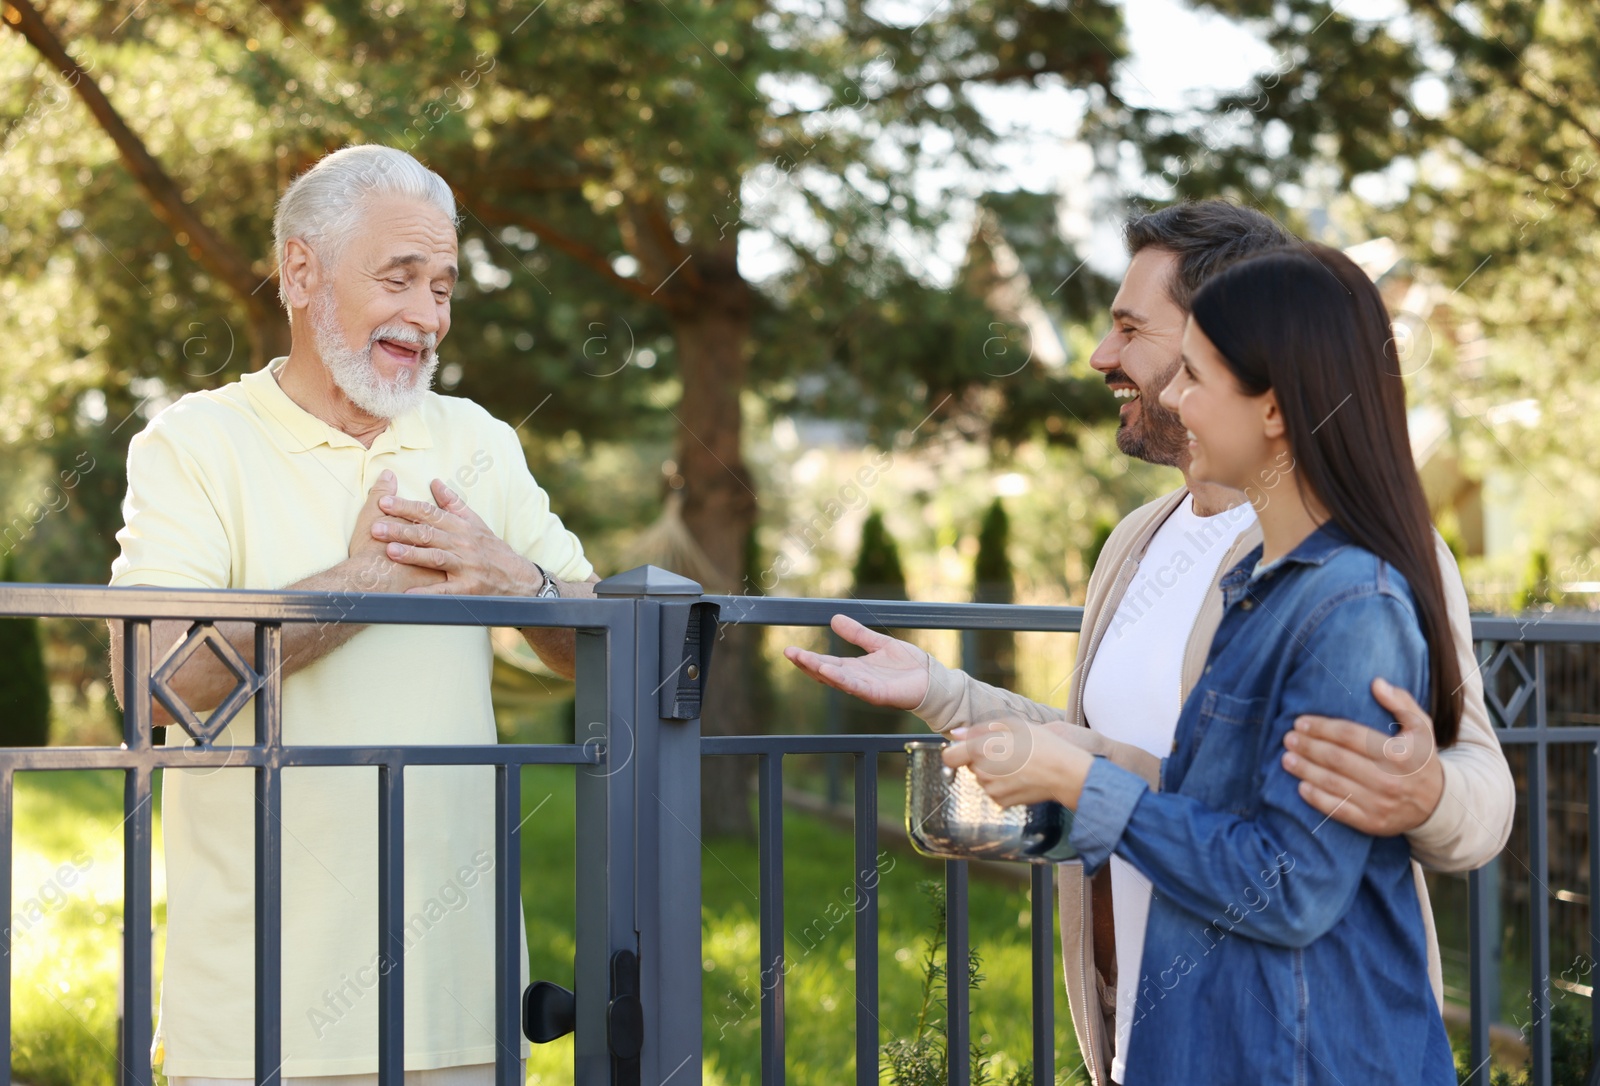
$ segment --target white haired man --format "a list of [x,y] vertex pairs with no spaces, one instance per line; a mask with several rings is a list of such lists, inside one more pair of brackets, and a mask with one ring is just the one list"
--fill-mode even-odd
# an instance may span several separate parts
[[[124,519],[111,585],[538,596],[592,596],[593,569],[529,472],[517,433],[472,402],[430,392],[458,271],[455,202],[445,181],[397,149],[360,145],[329,154],[287,188],[274,219],[281,296],[291,321],[291,353],[223,388],[188,395],[158,415],[130,444]],[[363,768],[286,770],[283,780],[283,1076],[302,1085],[376,1083],[378,994],[376,774]],[[165,775],[163,823],[168,894],[168,938],[154,1058],[175,1086],[245,1083],[253,1079],[253,788],[250,774],[182,770]],[[406,1082],[445,1086],[491,1083],[494,1063],[492,771],[482,767],[412,767],[406,772]],[[386,745],[495,743],[489,692],[491,650],[487,628],[288,624],[283,631],[283,734],[287,744]],[[173,685],[197,713],[220,704],[234,679],[209,653],[199,652]],[[576,648],[572,631],[528,630],[523,635],[553,670],[571,675]],[[218,745],[253,741],[253,715],[247,708],[226,729]],[[186,623],[155,623],[156,659],[183,634]],[[249,624],[218,625],[250,659],[254,635]]]

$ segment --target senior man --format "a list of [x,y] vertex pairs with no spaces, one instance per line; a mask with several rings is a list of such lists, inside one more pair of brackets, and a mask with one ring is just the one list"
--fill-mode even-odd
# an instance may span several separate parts
[[[869,653],[847,660],[789,648],[788,657],[811,676],[876,704],[911,709],[939,732],[987,722],[1043,726],[1158,783],[1160,759],[1170,751],[1182,702],[1197,680],[1223,612],[1218,580],[1261,540],[1247,494],[1189,480],[1185,428],[1156,398],[1177,371],[1190,298],[1207,277],[1250,253],[1295,243],[1293,236],[1264,214],[1219,200],[1179,205],[1132,220],[1125,232],[1131,263],[1111,307],[1112,327],[1090,359],[1123,403],[1117,441],[1124,454],[1184,471],[1185,485],[1138,508],[1110,536],[1091,575],[1067,710],[1046,707],[948,669],[919,649],[836,615],[832,628]],[[1483,865],[1501,850],[1510,832],[1515,800],[1511,775],[1489,721],[1472,643],[1466,595],[1453,558],[1441,539],[1436,548],[1465,689],[1459,742],[1434,756],[1430,719],[1407,693],[1374,678],[1373,695],[1399,722],[1397,737],[1374,744],[1371,730],[1351,722],[1306,717],[1286,739],[1285,766],[1302,779],[1302,798],[1330,817],[1373,835],[1407,834],[1415,861],[1439,871],[1461,871]],[[1079,1049],[1095,1086],[1122,1081],[1133,1024],[1163,988],[1140,967],[1152,886],[1131,864],[1116,856],[1089,881],[1076,863],[1059,869],[1064,972]],[[1431,982],[1442,1006],[1437,943],[1420,866],[1413,864],[1428,934]]]
[[[129,485],[112,585],[522,596],[592,596],[593,569],[529,472],[516,432],[470,401],[430,392],[458,273],[455,202],[444,180],[398,150],[358,145],[328,155],[290,185],[274,217],[281,296],[290,318],[291,353],[223,388],[188,395],[159,414],[129,446]],[[377,935],[377,777],[369,768],[299,768],[283,775],[283,1076],[307,1085],[376,1083],[380,957]],[[253,1079],[253,776],[227,769],[168,771],[163,816],[168,897],[168,938],[154,1058],[175,1086],[245,1083]],[[486,767],[414,767],[405,772],[406,1083],[453,1086],[492,1082],[495,1043],[492,771]],[[283,735],[286,743],[375,746],[495,743],[489,633],[464,602],[459,628],[288,624],[283,630]],[[232,675],[202,650],[173,683],[192,710],[211,710],[233,686]],[[523,636],[554,671],[573,673],[574,633],[528,629]],[[254,717],[248,708],[233,718],[218,745],[251,743]],[[161,622],[153,634],[157,658],[183,634],[186,623]],[[249,660],[253,643],[248,623],[218,626]]]

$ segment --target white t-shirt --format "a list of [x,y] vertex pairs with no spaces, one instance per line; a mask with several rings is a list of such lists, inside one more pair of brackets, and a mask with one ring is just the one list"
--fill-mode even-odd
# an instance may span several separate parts
[[[1189,637],[1225,553],[1256,518],[1248,502],[1209,518],[1195,514],[1192,495],[1187,497],[1158,529],[1105,632],[1085,680],[1084,707],[1089,726],[1109,738],[1138,747],[1159,758],[1169,755],[1181,706],[1180,696],[1183,660]],[[1115,855],[1110,860],[1118,974],[1112,1078],[1121,1082],[1125,1076],[1128,1044],[1140,985],[1142,951],[1151,893],[1151,883],[1131,865]]]

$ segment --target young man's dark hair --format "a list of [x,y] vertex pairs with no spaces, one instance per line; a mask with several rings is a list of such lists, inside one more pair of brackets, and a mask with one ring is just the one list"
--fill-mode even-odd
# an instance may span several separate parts
[[1129,257],[1148,247],[1170,251],[1178,257],[1177,272],[1168,288],[1172,301],[1187,313],[1193,293],[1210,277],[1243,257],[1267,250],[1296,245],[1299,240],[1271,217],[1259,211],[1217,198],[1200,201],[1188,201],[1133,218],[1125,225],[1124,236]]
[[1296,244],[1297,239],[1266,214],[1219,199],[1181,203],[1129,220],[1123,232],[1132,264],[1113,304],[1113,325],[1090,361],[1113,389],[1136,389],[1139,406],[1122,414],[1115,442],[1122,453],[1147,462],[1180,467],[1186,462],[1186,433],[1178,416],[1160,405],[1159,394],[1179,367],[1182,330],[1194,294],[1208,278],[1247,256]]

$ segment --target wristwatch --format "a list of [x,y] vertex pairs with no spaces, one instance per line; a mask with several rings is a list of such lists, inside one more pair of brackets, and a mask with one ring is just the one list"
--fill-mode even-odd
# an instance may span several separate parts
[[541,575],[542,583],[539,591],[535,594],[535,598],[559,598],[560,594],[556,582],[544,568],[536,563],[532,563]]

